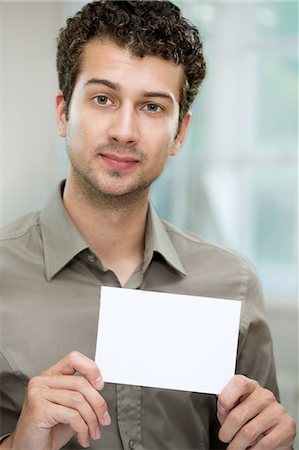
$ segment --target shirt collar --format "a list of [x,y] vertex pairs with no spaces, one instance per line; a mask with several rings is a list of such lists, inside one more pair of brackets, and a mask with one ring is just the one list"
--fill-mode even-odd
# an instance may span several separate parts
[[44,250],[45,267],[47,280],[49,281],[69,262],[79,253],[89,247],[75,226],[64,207],[62,199],[62,193],[65,182],[62,182],[40,215],[40,224]]
[[181,276],[186,276],[186,270],[179,256],[171,239],[167,230],[167,226],[160,218],[151,204],[150,206],[149,204],[147,227],[145,243],[145,263],[148,256],[151,260],[155,252],[159,253],[164,259],[168,265],[178,272]]
[[[42,211],[40,217],[40,224],[44,250],[45,267],[47,280],[49,281],[67,264],[79,253],[88,248],[88,246],[83,237],[77,229],[71,219],[64,207],[62,197],[64,182],[62,182],[46,206]],[[155,252],[161,255],[167,264],[177,271],[180,275],[185,276],[186,271],[182,263],[170,238],[164,223],[159,217],[153,207],[149,204],[145,245],[145,258],[144,263],[149,264]]]

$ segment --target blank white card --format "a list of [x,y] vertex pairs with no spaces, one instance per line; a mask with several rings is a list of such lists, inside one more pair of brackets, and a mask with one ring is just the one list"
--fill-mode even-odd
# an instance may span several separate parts
[[219,299],[118,288],[102,287],[95,359],[103,375],[105,382],[206,393],[219,394],[233,375],[235,370],[241,302],[235,300]]

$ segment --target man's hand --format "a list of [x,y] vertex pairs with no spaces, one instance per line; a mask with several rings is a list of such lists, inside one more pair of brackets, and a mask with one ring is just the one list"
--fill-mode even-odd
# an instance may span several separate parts
[[[106,403],[98,391],[102,389],[104,384],[99,369],[94,361],[77,352],[72,352],[47,370],[29,381],[27,391],[22,410],[17,426],[12,436],[6,439],[3,443],[13,450],[58,450],[69,441],[76,431],[79,444],[84,447],[89,447],[89,439],[99,439],[101,435],[99,425],[105,426],[111,423]],[[77,371],[82,376],[74,376]]]
[[294,422],[284,409],[276,400],[274,395],[268,390],[263,388],[255,381],[247,378],[241,375],[236,375],[230,381],[223,390],[219,396],[217,405],[218,409],[217,415],[221,425],[219,436],[220,440],[229,444],[226,450],[288,450],[290,449],[296,434],[296,427]]

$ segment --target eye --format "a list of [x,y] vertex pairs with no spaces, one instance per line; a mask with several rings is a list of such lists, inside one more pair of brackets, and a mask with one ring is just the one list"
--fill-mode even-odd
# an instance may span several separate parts
[[154,103],[150,103],[145,106],[145,107],[147,110],[147,111],[152,113],[161,112],[162,110],[162,108],[158,105]]
[[94,97],[93,101],[94,100],[96,104],[104,106],[108,104],[110,102],[111,104],[111,101],[107,96],[103,95],[99,95],[95,97]]

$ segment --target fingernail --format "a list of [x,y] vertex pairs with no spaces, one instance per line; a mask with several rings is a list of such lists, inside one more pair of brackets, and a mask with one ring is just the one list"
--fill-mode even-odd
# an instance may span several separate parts
[[107,410],[103,415],[102,418],[102,425],[107,426],[111,424],[111,418]]
[[104,386],[104,382],[101,376],[99,377],[95,380],[95,385],[97,390],[102,390]]
[[226,413],[226,411],[222,405],[218,405],[218,410],[220,414],[225,415]]
[[99,428],[100,427],[96,427],[95,431],[94,432],[94,439],[100,439],[101,437],[101,432]]

